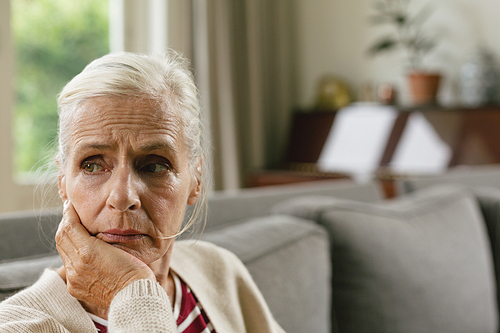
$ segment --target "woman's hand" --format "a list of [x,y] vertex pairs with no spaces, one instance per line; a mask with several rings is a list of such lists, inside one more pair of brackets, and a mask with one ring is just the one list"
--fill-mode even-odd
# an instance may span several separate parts
[[58,251],[63,261],[68,292],[74,297],[88,305],[102,309],[107,310],[115,295],[129,284],[137,280],[146,279],[156,280],[154,273],[146,264],[130,254],[99,239],[90,235],[82,224],[76,211],[70,202],[66,200],[62,219],[55,238]]

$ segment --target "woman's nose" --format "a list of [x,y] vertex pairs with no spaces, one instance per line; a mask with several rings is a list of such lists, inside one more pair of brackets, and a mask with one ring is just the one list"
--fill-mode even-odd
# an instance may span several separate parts
[[108,181],[109,193],[107,200],[107,205],[112,209],[122,212],[129,210],[136,210],[140,208],[141,204],[138,192],[138,183],[133,172],[126,167],[121,167],[113,170],[111,177]]

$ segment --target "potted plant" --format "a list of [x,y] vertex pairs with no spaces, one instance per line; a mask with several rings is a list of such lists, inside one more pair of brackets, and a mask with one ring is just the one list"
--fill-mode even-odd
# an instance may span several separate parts
[[435,37],[424,33],[422,27],[432,12],[429,7],[425,7],[413,15],[410,13],[409,6],[410,0],[381,0],[374,3],[376,12],[371,18],[372,24],[391,24],[394,28],[393,32],[377,40],[369,49],[369,54],[374,55],[386,51],[401,49],[406,53],[410,69],[408,76],[414,103],[419,105],[424,104],[434,104],[436,101],[436,97],[441,75],[436,72],[430,72],[424,69],[422,63],[425,56],[434,49],[436,45],[436,41]]

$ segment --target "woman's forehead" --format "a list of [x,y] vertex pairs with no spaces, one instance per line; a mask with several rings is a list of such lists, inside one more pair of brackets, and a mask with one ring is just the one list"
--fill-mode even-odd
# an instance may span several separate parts
[[169,141],[180,141],[182,132],[179,119],[176,112],[167,108],[154,101],[141,99],[131,98],[99,97],[88,100],[79,106],[72,118],[70,129],[70,140],[73,145],[82,142],[109,140],[115,139],[119,140],[124,138],[129,139],[150,138],[156,140],[161,137]]
[[87,100],[77,107],[72,118],[72,123],[76,125],[95,122],[97,126],[107,124],[118,124],[125,121],[131,125],[167,126],[168,125],[180,126],[181,121],[178,112],[171,106],[151,99],[137,98],[111,97],[96,97]]

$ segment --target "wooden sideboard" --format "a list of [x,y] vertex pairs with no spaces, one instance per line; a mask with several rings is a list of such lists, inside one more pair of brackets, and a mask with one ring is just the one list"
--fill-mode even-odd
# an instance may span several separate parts
[[[400,108],[398,116],[395,122],[380,162],[381,171],[386,169],[392,158],[410,115],[414,112],[421,112],[432,125],[438,134],[454,151],[449,166],[487,164],[500,163],[500,105],[473,108],[459,107],[443,107],[435,106],[407,108]],[[327,179],[347,179],[350,175],[333,173],[322,173],[317,170],[315,165],[327,136],[335,118],[336,111],[312,111],[307,112],[301,111],[294,113],[286,160],[279,166],[272,170],[262,170],[250,173],[247,177],[247,187],[264,186]],[[386,195],[390,197],[394,195],[391,185],[391,177],[383,177],[379,179]]]
[[453,150],[453,156],[450,162],[450,166],[463,165],[470,165],[500,163],[500,105],[487,106],[474,108],[456,107],[435,107],[401,109],[400,116],[414,112],[422,112],[435,129],[440,136]]

